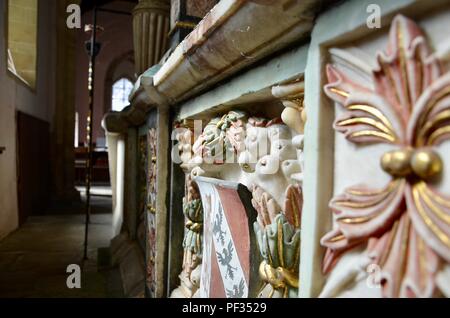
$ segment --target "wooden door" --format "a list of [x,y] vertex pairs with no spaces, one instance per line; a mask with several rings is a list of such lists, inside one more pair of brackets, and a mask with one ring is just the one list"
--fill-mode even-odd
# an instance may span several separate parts
[[40,215],[44,215],[49,201],[49,163],[50,159],[49,140],[49,124],[46,122],[21,112],[17,112],[17,174],[19,218],[19,225],[23,224],[29,216]]

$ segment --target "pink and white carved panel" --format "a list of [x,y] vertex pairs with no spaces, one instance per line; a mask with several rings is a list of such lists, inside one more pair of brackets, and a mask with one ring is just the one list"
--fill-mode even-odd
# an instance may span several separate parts
[[450,75],[445,60],[441,60],[431,45],[428,36],[415,21],[398,14],[392,22],[388,34],[376,37],[356,47],[336,48],[329,49],[331,63],[326,66],[326,83],[323,90],[336,107],[335,123],[334,196],[329,205],[333,218],[333,228],[322,238],[321,243],[326,250],[323,262],[323,271],[328,277],[321,296],[431,297],[443,294],[438,277],[450,261],[450,191],[447,170],[450,130]]

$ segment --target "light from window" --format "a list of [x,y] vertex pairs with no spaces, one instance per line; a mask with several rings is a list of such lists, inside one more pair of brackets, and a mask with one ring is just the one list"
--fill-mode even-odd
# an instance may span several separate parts
[[128,101],[129,95],[130,95],[133,88],[133,85],[131,81],[125,78],[122,78],[117,81],[113,84],[112,93],[112,110],[115,111],[122,111],[125,107],[129,105],[129,99]]
[[38,10],[38,0],[8,0],[8,46],[7,50],[8,66],[9,71],[31,87],[35,89],[36,79],[37,36]]

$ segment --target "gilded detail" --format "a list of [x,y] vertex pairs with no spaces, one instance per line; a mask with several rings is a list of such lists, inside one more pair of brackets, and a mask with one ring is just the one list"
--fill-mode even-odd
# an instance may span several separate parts
[[253,198],[252,202],[254,207],[258,213],[258,222],[254,224],[255,231],[260,251],[263,261],[260,265],[259,272],[261,278],[264,284],[259,295],[271,298],[277,293],[276,297],[291,298],[296,296],[298,291],[299,283],[300,239],[300,222],[303,200],[301,189],[298,185],[291,185],[286,192],[286,199],[284,211],[279,207],[270,195],[257,186],[253,188]]
[[393,178],[383,190],[374,190],[360,186],[347,189],[344,194],[336,197],[331,201],[330,206],[335,215],[336,228],[322,238],[321,244],[327,248],[323,270],[327,272],[331,271],[341,255],[357,245],[367,243],[367,252],[373,263],[381,267],[380,281],[383,295],[389,297],[432,297],[436,291],[436,276],[441,263],[450,261],[450,201],[432,188],[442,174],[444,164],[437,149],[450,136],[450,73],[445,72],[427,44],[425,36],[414,22],[402,16],[397,16],[392,23],[387,50],[377,56],[378,66],[372,72],[373,86],[367,87],[352,80],[350,75],[334,65],[328,65],[327,70],[329,84],[325,86],[325,93],[346,111],[337,119],[334,127],[351,142],[363,146],[372,143],[395,145],[394,150],[387,151],[380,159],[381,168]]

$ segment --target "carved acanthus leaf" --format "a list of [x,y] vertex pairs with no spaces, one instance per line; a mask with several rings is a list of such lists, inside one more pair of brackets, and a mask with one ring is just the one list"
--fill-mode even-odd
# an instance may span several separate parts
[[373,87],[362,86],[337,67],[329,65],[327,69],[329,84],[325,86],[325,93],[346,111],[335,121],[335,129],[345,135],[350,142],[359,144],[376,143],[396,145],[400,149],[385,153],[381,159],[383,169],[392,176],[392,180],[383,190],[371,190],[364,186],[352,187],[332,200],[330,206],[335,216],[335,229],[322,238],[322,244],[328,248],[324,261],[324,271],[330,271],[341,255],[354,246],[367,242],[367,253],[381,269],[380,281],[384,296],[429,297],[434,295],[436,287],[435,280],[440,262],[450,262],[450,206],[446,198],[433,189],[432,184],[442,172],[443,163],[436,150],[439,145],[450,137],[450,73],[444,73],[420,29],[414,22],[402,16],[397,16],[392,23],[387,50],[377,56],[377,65],[372,74]]

